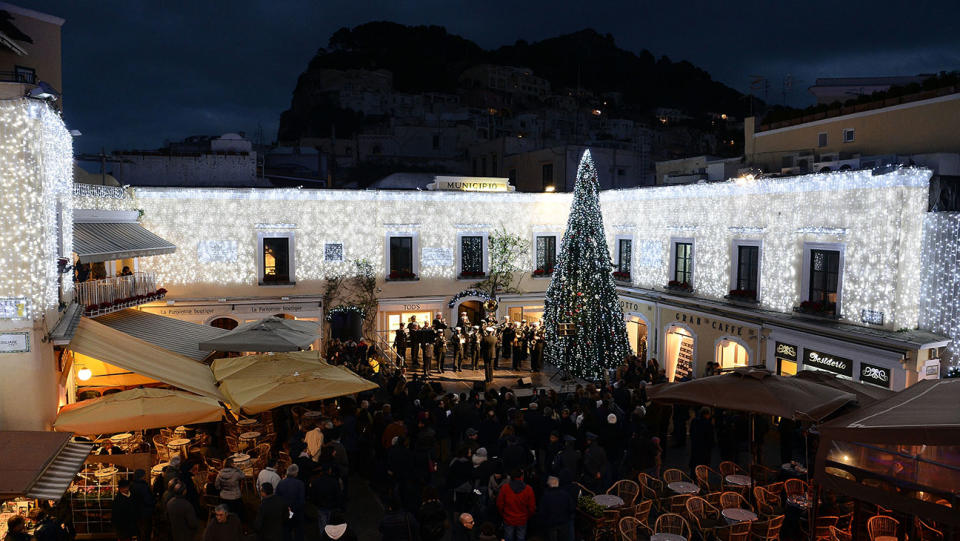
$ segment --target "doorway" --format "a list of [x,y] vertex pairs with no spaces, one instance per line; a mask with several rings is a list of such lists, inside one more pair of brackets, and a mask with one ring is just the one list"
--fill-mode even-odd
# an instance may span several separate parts
[[456,320],[457,326],[461,326],[460,318],[462,313],[465,313],[472,325],[479,325],[485,314],[481,301],[475,300],[468,300],[460,303],[456,311]]
[[745,346],[730,338],[724,338],[717,341],[715,361],[720,365],[721,369],[730,369],[749,365],[749,353]]
[[648,326],[645,320],[636,316],[628,316],[626,323],[627,334],[631,350],[639,359],[644,360],[648,359]]
[[675,324],[666,332],[665,341],[663,366],[666,372],[667,381],[674,381],[687,379],[693,376],[694,364],[694,351],[696,340],[694,333],[686,328]]
[[209,322],[210,326],[226,330],[232,330],[236,328],[239,324],[235,319],[226,317],[221,317],[213,320]]

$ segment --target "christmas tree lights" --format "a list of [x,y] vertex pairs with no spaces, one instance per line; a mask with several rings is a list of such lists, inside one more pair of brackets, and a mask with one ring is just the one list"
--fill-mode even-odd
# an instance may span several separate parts
[[607,247],[597,189],[598,184],[597,173],[589,151],[585,151],[579,165],[573,200],[553,276],[546,294],[544,315],[546,354],[547,361],[577,376],[592,379],[601,379],[605,369],[614,368],[621,364],[629,349],[623,314],[612,276],[610,253]]

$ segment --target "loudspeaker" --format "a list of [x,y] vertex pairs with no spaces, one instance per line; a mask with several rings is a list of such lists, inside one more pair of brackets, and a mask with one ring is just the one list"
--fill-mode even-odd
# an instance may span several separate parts
[[532,385],[532,378],[530,377],[522,377],[517,380],[517,385],[520,387],[528,387]]

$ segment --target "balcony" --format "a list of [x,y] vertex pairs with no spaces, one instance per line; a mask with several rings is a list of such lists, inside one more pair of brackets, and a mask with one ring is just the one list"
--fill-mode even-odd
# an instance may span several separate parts
[[84,307],[84,316],[98,316],[162,299],[166,293],[165,288],[157,288],[154,273],[137,272],[131,275],[75,283],[77,302]]

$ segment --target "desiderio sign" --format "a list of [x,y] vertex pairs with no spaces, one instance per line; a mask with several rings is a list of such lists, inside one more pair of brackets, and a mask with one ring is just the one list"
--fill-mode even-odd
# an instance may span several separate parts
[[853,361],[849,359],[812,350],[804,349],[804,364],[813,367],[848,377],[852,377],[852,371]]
[[509,183],[509,178],[489,177],[472,177],[450,176],[436,176],[435,181],[428,186],[429,190],[452,191],[489,192],[507,192],[515,190]]

